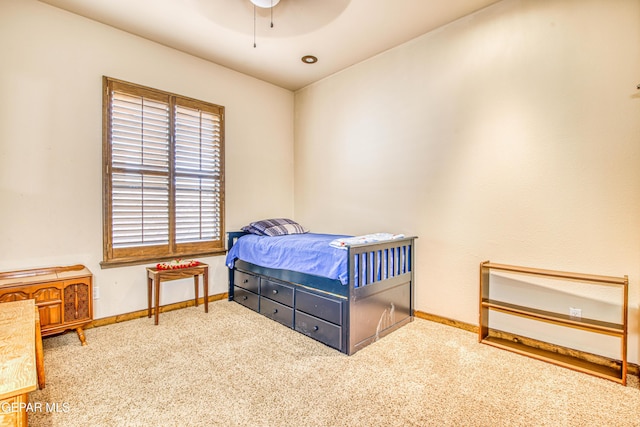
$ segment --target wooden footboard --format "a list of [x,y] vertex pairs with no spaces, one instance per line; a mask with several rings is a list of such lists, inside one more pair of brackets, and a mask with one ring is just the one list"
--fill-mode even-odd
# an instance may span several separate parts
[[[341,351],[350,355],[413,320],[414,308],[414,236],[384,242],[355,245],[348,247],[349,284],[343,286],[340,281],[292,271],[262,267],[239,260],[229,274],[229,300],[234,300],[247,307]],[[228,235],[228,249],[245,233],[231,231]]]
[[347,316],[348,332],[348,346],[347,353],[351,354],[413,320],[414,308],[414,236],[380,243],[357,245],[349,247],[349,291]]

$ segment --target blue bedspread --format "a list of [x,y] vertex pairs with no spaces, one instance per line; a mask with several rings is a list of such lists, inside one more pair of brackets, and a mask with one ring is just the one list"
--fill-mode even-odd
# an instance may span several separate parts
[[330,246],[331,241],[338,238],[351,237],[342,235],[306,233],[281,236],[261,236],[250,234],[240,237],[228,252],[226,260],[227,267],[233,268],[235,260],[239,259],[262,267],[284,269],[338,280],[343,284],[348,284],[347,251]]

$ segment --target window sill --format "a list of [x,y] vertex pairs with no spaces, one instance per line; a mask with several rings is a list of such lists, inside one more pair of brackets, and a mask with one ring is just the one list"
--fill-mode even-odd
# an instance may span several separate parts
[[220,250],[202,253],[184,254],[161,257],[142,258],[132,259],[125,259],[102,261],[100,265],[102,269],[114,268],[131,266],[135,265],[150,264],[165,261],[176,259],[191,259],[201,257],[221,256],[227,253],[227,249],[222,249]]

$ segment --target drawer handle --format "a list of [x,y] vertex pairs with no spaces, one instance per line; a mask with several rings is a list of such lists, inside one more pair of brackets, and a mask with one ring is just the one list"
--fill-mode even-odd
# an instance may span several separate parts
[[274,314],[278,313],[278,309],[274,309],[273,311],[273,315]]
[[314,326],[313,329],[313,331],[318,331],[319,329],[319,327],[318,326]]
[[243,301],[246,301],[248,298],[248,296],[244,295],[242,298]]
[[273,289],[272,292],[273,294],[277,294],[278,292],[278,290],[277,289]]
[[244,279],[243,282],[243,283],[247,284],[245,283],[248,283],[249,280],[248,279]]

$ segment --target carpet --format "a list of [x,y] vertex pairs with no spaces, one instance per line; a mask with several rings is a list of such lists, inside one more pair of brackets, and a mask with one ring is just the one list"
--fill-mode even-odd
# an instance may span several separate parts
[[43,339],[47,387],[30,395],[29,425],[43,426],[413,426],[640,426],[640,391],[637,378],[630,377],[626,386],[477,343],[477,334],[419,318],[349,357],[230,301],[218,301],[210,304],[208,314],[199,306],[161,313],[159,325],[155,326],[152,319],[144,318],[86,330],[88,345],[82,348],[74,332]]

